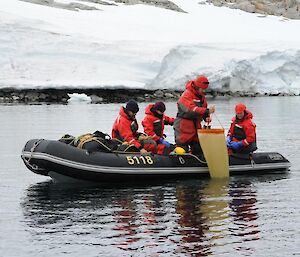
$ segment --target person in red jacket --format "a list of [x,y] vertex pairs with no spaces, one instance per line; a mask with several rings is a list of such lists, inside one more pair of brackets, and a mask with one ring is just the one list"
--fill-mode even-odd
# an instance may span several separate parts
[[257,150],[256,139],[256,124],[252,120],[253,116],[251,112],[247,110],[247,107],[242,103],[238,103],[235,107],[235,112],[237,116],[233,117],[231,125],[227,135],[227,145],[230,155],[233,151],[233,153],[237,153],[248,154],[256,150]]
[[144,131],[148,136],[152,136],[153,140],[157,142],[158,148],[157,152],[160,154],[166,153],[171,148],[171,144],[166,140],[165,141],[164,129],[164,125],[173,125],[175,119],[171,117],[165,115],[164,113],[166,109],[165,104],[162,102],[157,102],[154,104],[150,104],[146,107],[145,112],[145,116],[142,122],[143,128],[144,126]]
[[201,121],[211,122],[210,115],[216,111],[214,106],[208,108],[206,99],[205,95],[205,91],[209,84],[208,78],[204,76],[200,76],[194,80],[188,81],[186,85],[186,89],[181,96],[177,104],[178,109],[177,116],[174,123],[175,139],[177,146],[184,148],[188,152],[190,147],[193,154],[201,154],[202,150],[200,146],[197,133],[197,129],[201,129]]
[[156,143],[152,140],[139,140],[138,137],[142,134],[138,132],[138,123],[136,119],[136,115],[139,110],[138,104],[133,100],[129,100],[125,107],[121,106],[118,116],[113,125],[112,132],[112,138],[116,138],[122,141],[126,141],[130,144],[134,145],[138,149],[139,149],[142,154],[149,152],[156,152]]

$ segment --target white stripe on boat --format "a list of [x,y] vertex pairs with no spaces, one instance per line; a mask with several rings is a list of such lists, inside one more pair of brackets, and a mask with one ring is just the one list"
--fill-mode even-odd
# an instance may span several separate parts
[[[23,156],[27,158],[44,160],[52,162],[57,164],[66,166],[71,168],[102,173],[113,174],[162,174],[175,174],[208,173],[208,167],[183,167],[154,167],[152,168],[147,166],[137,167],[136,166],[130,167],[116,167],[95,165],[87,164],[68,160],[58,157],[44,153],[39,153],[23,152]],[[255,171],[260,170],[283,169],[287,169],[292,165],[288,162],[283,162],[281,163],[255,164],[239,165],[229,166],[229,171]]]

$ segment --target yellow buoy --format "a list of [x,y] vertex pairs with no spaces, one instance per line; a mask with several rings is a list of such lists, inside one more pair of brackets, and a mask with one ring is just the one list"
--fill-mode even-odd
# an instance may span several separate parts
[[182,155],[186,153],[185,149],[184,149],[181,147],[176,147],[175,150],[174,150],[177,155]]
[[205,157],[209,170],[210,176],[213,178],[222,178],[229,177],[229,160],[225,137],[224,133],[224,129],[198,129],[198,135],[199,141]]

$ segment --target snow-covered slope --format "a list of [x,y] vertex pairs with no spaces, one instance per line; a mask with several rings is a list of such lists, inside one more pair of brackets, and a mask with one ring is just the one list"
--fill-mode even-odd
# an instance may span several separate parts
[[0,87],[32,88],[47,87],[74,87],[79,88],[104,87],[159,88],[183,89],[185,81],[199,74],[206,74],[210,79],[212,88],[220,90],[264,92],[284,92],[300,94],[300,36],[299,31],[300,21],[283,19],[279,17],[262,18],[255,14],[251,14],[236,10],[215,7],[211,5],[199,4],[199,0],[173,0],[185,13],[144,5],[109,5],[90,4],[102,10],[84,11],[72,11],[28,3],[15,0],[1,0],[0,5]]
[[214,89],[220,92],[256,92],[262,94],[276,94],[280,93],[293,94],[300,94],[300,50],[296,50],[299,45],[295,45],[295,50],[286,50],[292,44],[281,44],[276,46],[276,44],[241,44],[233,46],[230,44],[210,44],[210,46],[205,45],[181,46],[172,49],[168,55],[163,59],[160,70],[155,79],[150,82],[149,88],[159,88],[161,84],[168,88],[177,89],[189,79],[199,74],[204,73],[209,77]]

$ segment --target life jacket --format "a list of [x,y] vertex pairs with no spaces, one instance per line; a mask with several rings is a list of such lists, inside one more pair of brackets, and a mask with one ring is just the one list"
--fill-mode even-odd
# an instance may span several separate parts
[[236,124],[235,124],[233,133],[233,137],[239,140],[240,141],[246,139],[246,134],[244,130],[240,125]]

